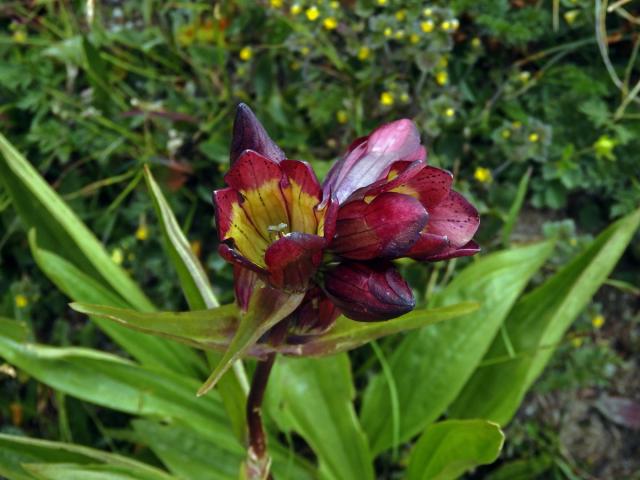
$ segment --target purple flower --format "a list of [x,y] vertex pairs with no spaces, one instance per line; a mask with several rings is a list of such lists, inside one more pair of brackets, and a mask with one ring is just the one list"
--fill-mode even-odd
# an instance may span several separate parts
[[370,321],[391,319],[412,310],[416,302],[410,289],[391,261],[405,256],[426,262],[476,254],[480,249],[472,239],[479,225],[478,212],[463,196],[451,189],[453,178],[450,172],[426,165],[426,152],[415,125],[409,120],[404,119],[381,126],[368,136],[356,140],[330,171],[323,185],[319,183],[311,167],[305,162],[287,159],[246,105],[241,104],[237,111],[231,148],[231,169],[225,176],[226,188],[213,192],[221,256],[235,265],[236,294],[239,305],[246,309],[255,280],[260,278],[275,289],[306,294],[300,306],[289,318],[291,332],[297,336],[317,334],[329,329],[340,312],[353,320]]

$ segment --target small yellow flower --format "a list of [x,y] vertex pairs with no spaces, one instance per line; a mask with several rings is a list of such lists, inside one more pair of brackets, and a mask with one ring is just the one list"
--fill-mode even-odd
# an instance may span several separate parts
[[331,9],[336,10],[340,8],[340,4],[339,2],[334,0],[335,1],[331,1],[330,4],[329,3]]
[[583,342],[583,338],[581,337],[573,337],[571,341],[573,347],[575,348],[579,348],[582,346]]
[[337,28],[338,24],[337,20],[333,17],[327,17],[323,22],[323,27],[328,30],[333,30]]
[[140,241],[145,241],[148,237],[148,229],[146,225],[142,224],[138,228],[135,233],[135,237]]
[[305,46],[301,48],[301,53],[303,56],[307,56],[310,52],[310,51],[309,47]]
[[492,180],[492,176],[491,171],[487,168],[482,167],[478,167],[475,169],[474,176],[475,180],[476,180],[481,183],[490,183]]
[[359,60],[363,61],[367,60],[370,56],[371,51],[370,51],[369,47],[363,46],[358,51],[358,52],[357,56]]
[[114,248],[111,253],[111,257],[112,261],[118,265],[122,265],[124,258],[123,251],[119,248]]
[[305,13],[307,18],[309,21],[313,21],[317,20],[320,15],[319,9],[315,6],[311,6],[313,7],[308,8]]
[[394,101],[394,97],[392,93],[386,91],[382,93],[380,97],[380,103],[385,106],[389,106],[393,105]]
[[347,123],[348,119],[348,113],[344,110],[340,110],[336,112],[336,118],[338,122],[338,123],[343,124]]
[[447,85],[448,81],[448,73],[445,71],[439,71],[436,75],[435,79],[437,84],[441,86]]
[[503,129],[501,132],[501,134],[502,138],[507,139],[509,139],[511,136],[511,131],[507,129]]
[[270,0],[270,4],[272,8],[281,8],[283,4],[283,0]]
[[429,17],[432,16],[433,12],[431,8],[425,8],[422,13],[425,17]]
[[529,80],[531,76],[531,74],[530,72],[525,70],[519,73],[518,78],[522,83],[527,83]]
[[251,47],[247,46],[243,48],[242,48],[239,53],[239,58],[243,61],[248,61],[252,58],[253,52]]
[[580,10],[576,9],[574,10],[570,10],[564,13],[563,17],[568,25],[572,25],[580,14]]
[[515,121],[512,123],[512,127],[515,129],[520,129],[522,127],[522,123],[519,121]]
[[397,40],[401,40],[403,39],[405,35],[405,31],[403,30],[399,30],[395,33],[395,37]]
[[425,33],[429,33],[433,31],[435,26],[434,22],[430,20],[425,21],[421,22],[420,26],[423,32]]
[[574,247],[577,246],[578,242],[577,239],[572,237],[573,238],[570,238],[568,242],[570,246]]
[[539,134],[534,132],[530,134],[529,133],[528,139],[530,142],[535,143],[539,141]]
[[404,92],[400,95],[400,101],[402,101],[404,103],[408,103],[410,99],[410,97],[408,93]]
[[591,321],[592,325],[595,329],[601,329],[605,322],[605,317],[601,314],[597,314],[599,315],[594,316]]
[[451,20],[451,27],[454,31],[458,29],[460,24],[458,19],[456,18],[455,18]]
[[480,48],[482,44],[481,39],[478,37],[474,37],[471,41],[471,46],[474,48]]
[[302,8],[298,3],[294,4],[290,7],[290,13],[295,16],[300,14],[302,10]]
[[446,31],[450,30],[452,27],[452,25],[450,21],[445,20],[440,25],[443,30]]
[[389,37],[393,35],[393,31],[390,27],[386,27],[383,32],[384,36]]
[[24,44],[27,40],[27,32],[23,29],[18,29],[13,33],[12,38],[14,42],[20,44]]
[[455,109],[454,109],[450,107],[445,110],[445,116],[450,117],[448,118],[453,118],[455,115]]
[[200,257],[201,253],[201,243],[199,240],[195,240],[190,243],[190,248],[193,253],[196,257]]
[[403,10],[399,10],[395,13],[395,17],[397,21],[401,22],[405,20],[406,18],[406,10],[402,9]]
[[410,38],[410,42],[413,44],[415,44],[419,43],[420,40],[420,36],[419,35],[414,33],[415,34],[411,34]]
[[14,299],[16,307],[21,309],[26,307],[29,304],[28,299],[25,295],[19,294],[17,294]]
[[387,4],[387,0],[377,0],[377,4],[380,6],[385,6]]
[[607,135],[601,135],[598,139],[593,146],[595,153],[598,158],[603,158],[608,160],[615,161],[616,157],[615,158],[614,150],[616,145],[616,141]]

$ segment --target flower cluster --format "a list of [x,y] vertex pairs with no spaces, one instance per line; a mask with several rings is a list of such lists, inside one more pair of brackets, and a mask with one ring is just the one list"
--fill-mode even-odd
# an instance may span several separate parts
[[367,321],[391,319],[411,310],[415,304],[411,289],[393,265],[393,260],[404,257],[425,261],[434,261],[475,254],[480,248],[471,240],[479,225],[479,216],[476,210],[463,196],[451,189],[453,177],[449,172],[426,164],[426,152],[415,125],[409,120],[403,119],[380,127],[369,135],[353,142],[342,159],[333,166],[322,186],[307,162],[287,159],[248,107],[242,103],[237,109],[230,155],[231,167],[225,178],[227,187],[214,192],[215,213],[220,242],[219,253],[235,266],[236,297],[241,307],[247,307],[253,283],[259,279],[279,290],[305,294],[304,300],[290,317],[290,330],[299,335],[316,334],[328,330],[340,313],[354,320]]

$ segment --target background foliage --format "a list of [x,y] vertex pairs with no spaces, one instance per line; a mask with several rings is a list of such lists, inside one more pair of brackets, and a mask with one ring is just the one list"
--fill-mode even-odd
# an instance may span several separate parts
[[[404,116],[415,118],[429,150],[429,162],[455,172],[458,188],[480,206],[483,221],[479,239],[486,253],[547,238],[556,243],[521,247],[473,261],[460,280],[450,281],[468,260],[429,267],[404,265],[423,305],[442,306],[457,298],[489,298],[496,287],[488,272],[506,262],[516,281],[499,280],[512,289],[463,321],[380,342],[378,354],[366,347],[317,370],[317,386],[332,371],[349,386],[328,396],[341,405],[356,405],[343,411],[346,424],[363,424],[348,434],[379,455],[374,468],[382,478],[392,478],[408,463],[410,473],[436,467],[406,460],[409,450],[429,452],[427,437],[414,443],[415,437],[449,408],[451,416],[505,420],[537,375],[524,375],[517,403],[481,410],[476,391],[496,374],[474,369],[519,351],[552,353],[548,345],[559,346],[548,369],[509,428],[501,463],[475,473],[478,478],[515,478],[516,473],[564,478],[630,475],[639,465],[622,461],[638,444],[637,428],[620,411],[636,409],[640,386],[631,374],[639,361],[638,294],[640,252],[636,235],[608,285],[592,299],[599,284],[574,286],[570,281],[600,253],[590,242],[608,223],[631,213],[640,205],[638,77],[638,14],[629,3],[608,12],[606,3],[577,0],[454,2],[345,1],[341,2],[266,2],[52,1],[8,1],[0,5],[0,129],[35,169],[18,171],[0,162],[0,316],[26,322],[32,340],[61,347],[84,346],[119,354],[124,350],[148,369],[175,358],[172,370],[198,378],[208,372],[203,357],[148,336],[138,348],[104,319],[90,322],[67,308],[68,298],[124,308],[178,310],[187,308],[177,277],[162,250],[163,223],[156,220],[154,201],[143,184],[143,165],[149,165],[196,254],[200,258],[221,303],[232,301],[231,271],[216,254],[210,197],[226,168],[232,113],[238,100],[249,103],[290,158],[309,160],[322,173],[353,139],[381,123]],[[78,367],[78,377],[94,383],[100,370],[126,369],[113,390],[132,388],[129,375],[145,376],[111,356],[95,357],[95,370],[86,373],[86,351],[23,351],[2,347],[0,414],[2,432],[69,441],[134,457],[187,477],[220,466],[207,448],[162,454],[162,447],[195,435],[189,429],[205,418],[225,418],[220,398],[198,405],[186,397],[180,401],[190,410],[183,430],[156,421],[167,414],[162,393],[149,417],[129,419],[139,411],[134,394],[111,400],[54,381],[50,371],[41,379],[26,362],[54,358],[62,371]],[[291,468],[308,469],[309,444],[325,472],[341,471],[317,450],[328,432],[309,432],[296,414],[279,413],[278,428],[293,435],[281,442],[308,454]],[[580,298],[586,309],[568,334],[550,314],[528,319],[526,304],[546,297],[544,289]],[[458,374],[461,392],[434,393],[438,378],[423,382],[429,405],[402,395],[416,383],[401,372],[413,360],[431,376],[438,360]],[[475,350],[477,359],[463,375],[446,356],[447,351]],[[564,280],[550,286],[542,283],[583,250],[583,263],[571,263]],[[233,434],[198,432],[202,444],[232,442]],[[22,184],[38,172],[60,197],[47,194],[42,183]],[[537,356],[513,366],[531,372],[544,363]],[[284,361],[279,374],[291,378],[302,364]],[[439,335],[447,338],[437,359],[428,341]],[[538,338],[516,328],[523,322],[534,322]],[[87,452],[70,450],[63,462],[79,462]],[[61,198],[80,219],[76,221],[58,209]],[[219,457],[242,458],[238,445]],[[394,383],[400,397],[394,404],[387,390]],[[402,415],[396,424],[385,412],[395,409]],[[280,461],[287,466],[287,449],[282,447]],[[529,296],[519,299],[522,292],[542,285]],[[184,378],[186,392],[198,382]],[[427,428],[456,428],[445,423]],[[474,340],[469,332],[482,325]]]

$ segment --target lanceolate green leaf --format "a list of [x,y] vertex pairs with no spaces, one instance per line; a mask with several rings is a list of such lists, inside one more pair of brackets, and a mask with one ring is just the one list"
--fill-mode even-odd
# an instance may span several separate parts
[[[179,477],[184,479],[237,480],[239,467],[246,457],[246,450],[239,444],[229,445],[234,448],[222,452],[211,438],[179,425],[169,425],[146,419],[137,419],[132,422],[134,431],[119,437],[136,443],[148,445],[169,470]],[[314,469],[309,463],[296,456],[289,458],[289,452],[276,442],[270,442],[269,450],[273,460],[272,469],[278,480],[311,480],[314,476]]]
[[[110,321],[97,317],[92,317],[96,322],[110,337],[135,358],[145,365],[167,368],[174,372],[180,372],[196,378],[206,372],[204,363],[195,352],[182,345],[129,330]],[[121,307],[128,306],[126,302],[116,294],[63,258],[51,252],[39,248],[34,229],[29,234],[29,238],[32,254],[39,267],[56,286],[69,297],[75,300],[113,305]]]
[[144,175],[163,235],[166,251],[170,258],[174,267],[177,271],[184,294],[192,310],[200,310],[220,306],[212,290],[205,272],[200,262],[193,252],[165,198],[147,166],[144,167]]
[[[201,348],[223,350],[227,348],[239,324],[239,312],[234,303],[213,309],[187,312],[175,312],[147,313],[100,305],[74,303],[70,305],[76,311],[97,317],[112,320],[133,329],[171,338]],[[335,326],[326,334],[297,345],[289,344],[272,347],[264,345],[259,348],[260,353],[275,351],[293,356],[329,355],[353,349],[380,337],[437,323],[471,313],[478,308],[478,303],[466,302],[460,304],[438,308],[417,310],[396,319],[392,322],[376,322],[368,323],[352,321],[343,316],[338,319]],[[253,349],[254,354],[259,349]]]
[[136,471],[127,466],[102,464],[83,464],[65,463],[43,464],[24,464],[23,468],[39,480],[166,480],[177,479],[165,473],[157,472]]
[[203,395],[213,388],[220,379],[236,361],[242,358],[258,341],[265,333],[295,310],[303,299],[304,293],[293,294],[277,291],[259,282],[254,288],[250,304],[247,312],[240,316],[238,327],[231,341],[222,358],[209,377],[198,391],[198,396]]
[[343,316],[338,318],[333,328],[325,334],[309,340],[298,345],[283,345],[277,350],[288,355],[299,356],[323,356],[348,351],[366,344],[375,339],[405,331],[411,330],[459,317],[470,313],[478,309],[479,304],[471,302],[466,302],[459,304],[445,307],[430,309],[419,309],[387,322],[358,322],[350,320]]
[[137,474],[141,479],[170,479],[170,475],[152,466],[118,455],[112,454],[78,445],[0,434],[0,475],[11,480],[32,480],[36,478],[24,468],[24,464],[45,464],[52,465],[59,464],[94,465],[99,464],[128,469],[129,472]]
[[[400,442],[405,441],[417,434],[441,415],[458,394],[485,354],[504,319],[533,274],[540,268],[552,251],[553,243],[546,242],[494,253],[480,258],[465,269],[439,294],[431,302],[430,307],[439,307],[467,301],[479,302],[483,306],[476,311],[463,317],[424,328],[405,337],[389,356],[389,361],[397,387],[400,405]],[[366,390],[362,410],[362,422],[372,444],[372,450],[377,454],[392,445],[392,416],[379,413],[390,411],[388,388],[383,377],[377,374]]]
[[[192,250],[160,188],[155,181],[149,169],[146,165],[144,171],[145,178],[161,229],[164,241],[165,250],[177,272],[183,292],[191,310],[212,309],[219,306],[219,302],[214,294],[206,274],[199,260]],[[238,437],[243,439],[245,434],[245,417],[244,406],[246,402],[246,393],[248,389],[248,382],[241,359],[233,365],[233,370],[221,378],[218,387]],[[209,351],[208,358],[211,366],[217,365],[221,359],[220,354]],[[188,342],[191,338],[190,332],[182,332]]]
[[240,313],[236,305],[231,304],[213,309],[181,312],[171,312],[149,313],[101,305],[78,303],[72,303],[70,307],[79,312],[99,318],[108,319],[132,329],[174,339],[202,348],[210,348],[223,351],[228,346],[238,327]]
[[449,412],[455,417],[480,417],[492,420],[504,425],[513,417],[526,392],[543,370],[554,351],[553,346],[560,342],[566,330],[585,307],[613,269],[640,224],[640,209],[634,213],[616,222],[607,229],[582,253],[542,285],[519,301],[508,316],[505,326],[516,353],[515,358],[509,358],[500,339],[495,339],[484,360],[493,364],[478,369],[463,390]]
[[360,425],[352,404],[355,393],[352,382],[348,356],[342,354],[320,359],[289,359],[281,356],[277,360],[267,388],[266,404],[269,415],[279,426],[281,430],[293,430],[302,436],[309,444],[319,459],[321,478],[338,480],[347,479],[365,480],[374,478],[372,460],[366,437]]
[[29,335],[29,329],[26,323],[19,321],[11,319],[0,317],[0,332],[5,336],[17,342],[21,342],[26,341]]
[[0,136],[0,180],[26,226],[38,228],[39,240],[44,248],[55,252],[100,283],[107,285],[137,310],[153,310],[153,306],[137,285],[122,268],[113,262],[102,245],[90,231],[40,175],[36,170],[11,144],[1,133]]
[[219,445],[223,450],[236,441],[229,428],[228,419],[216,393],[197,400],[194,394],[200,382],[184,375],[143,367],[115,356],[84,348],[60,348],[29,344],[18,344],[0,333],[0,357],[24,371],[43,383],[62,392],[86,401],[127,413],[164,419],[171,422],[178,422],[206,435],[213,431],[218,437]]
[[504,435],[497,424],[482,420],[450,420],[433,424],[427,427],[412,451],[406,475],[406,480],[443,480],[456,479],[466,471],[478,466],[493,463],[498,457],[504,441]]

